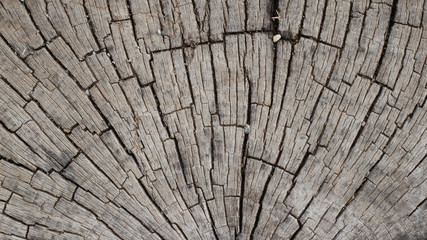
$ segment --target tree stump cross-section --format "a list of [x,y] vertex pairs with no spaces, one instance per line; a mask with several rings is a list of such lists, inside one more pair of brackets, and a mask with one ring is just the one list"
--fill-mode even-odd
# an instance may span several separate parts
[[427,36],[427,1],[423,0],[190,0],[0,0],[0,239],[359,239],[427,239]]

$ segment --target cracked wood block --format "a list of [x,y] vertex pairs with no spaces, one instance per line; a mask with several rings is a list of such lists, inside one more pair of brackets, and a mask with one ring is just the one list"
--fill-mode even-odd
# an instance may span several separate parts
[[[0,239],[332,239],[427,239],[426,171],[427,141],[427,4],[421,0],[332,1],[328,0],[285,1],[201,0],[4,0],[0,5]],[[282,36],[278,41],[272,40],[275,34]]]
[[[0,72],[2,83],[6,83],[6,82],[14,88],[14,90],[27,100],[31,99],[30,95],[34,89],[38,82],[38,81],[32,74],[33,70],[28,67],[19,57],[18,55],[14,54],[13,49],[9,48],[6,42],[0,37],[0,46],[1,52],[0,59],[2,64],[0,64]],[[5,90],[2,88],[3,92]]]
[[26,57],[30,53],[29,50],[37,48],[42,47],[44,43],[42,36],[41,38],[40,31],[36,27],[32,21],[30,13],[26,10],[25,6],[18,1],[12,0],[5,0],[0,5],[0,17],[2,21],[0,23],[0,32],[2,36],[8,43],[12,48],[11,50],[15,51],[17,56],[22,57]]

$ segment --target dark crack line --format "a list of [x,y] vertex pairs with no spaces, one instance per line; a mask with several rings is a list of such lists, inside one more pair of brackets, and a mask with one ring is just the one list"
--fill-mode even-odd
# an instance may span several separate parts
[[[119,205],[113,201],[115,200],[113,199],[109,199],[111,204],[112,204],[118,208],[121,208],[136,220],[145,228],[150,232],[152,233],[156,233],[157,235],[162,236],[162,235],[155,230],[150,226],[146,225],[142,220],[135,215],[129,210],[123,206]],[[110,176],[105,173],[100,167],[91,160],[91,158],[84,153],[80,153],[83,155],[91,162],[94,167],[106,177],[109,181],[115,185],[119,191],[121,190],[125,192],[130,196],[130,195],[126,189],[121,186],[116,186],[110,177]],[[64,169],[60,172],[60,175],[77,186],[88,192],[98,199],[102,202],[96,195],[89,190],[83,188],[77,183],[71,179],[65,176],[63,172],[65,169]],[[78,201],[73,201],[76,202]]]
[[[246,176],[245,174],[247,161],[248,153],[247,145],[248,139],[249,134],[245,133],[243,143],[241,165],[241,186],[239,200],[239,234],[240,234],[242,230],[243,218],[243,208],[244,192],[245,180]],[[251,114],[252,91],[252,87],[250,81],[248,81],[248,101],[246,117],[246,124],[248,125],[250,124]],[[245,72],[245,78],[248,76]]]
[[87,0],[83,0],[83,3],[81,4],[85,12],[85,16],[87,16],[86,21],[88,25],[89,29],[92,34],[93,40],[95,40],[96,45],[99,50],[101,48],[99,43],[98,40],[97,36],[96,36],[94,27],[87,8],[86,3]]
[[[259,205],[256,216],[254,224],[250,232],[249,238],[252,239],[254,238],[254,234],[261,217],[261,214],[263,206],[263,201],[265,197],[271,179],[275,172],[276,168],[274,167],[271,169],[265,184],[259,201]],[[273,58],[272,87],[274,88],[276,81],[277,54],[278,46],[278,42],[273,44],[273,48],[274,54]],[[288,67],[286,77],[287,77],[284,89],[284,94],[282,98],[280,110],[285,98],[287,84],[290,73],[292,61],[295,42],[291,44],[291,55],[288,63]],[[280,151],[275,161],[273,166],[277,166],[282,152],[282,145],[285,137],[283,136],[279,147]],[[275,20],[273,24],[273,31],[275,34],[279,33],[279,20]],[[279,0],[273,0],[273,11],[279,9]],[[242,179],[242,188],[244,191],[244,179]],[[244,192],[243,190],[241,200],[243,204]],[[246,160],[245,165],[242,171],[244,174],[246,167]],[[271,100],[271,104],[273,104],[273,94],[272,92]],[[269,109],[268,116],[270,116],[271,106]],[[240,216],[243,217],[243,210],[242,212]],[[243,205],[241,203],[241,210]],[[272,13],[273,16],[276,13]],[[279,116],[277,120],[278,122]]]
[[[382,51],[381,52],[380,58],[378,62],[377,66],[374,72],[373,79],[376,79],[378,75],[380,69],[382,65],[384,57],[388,47],[389,42],[389,38],[391,33],[392,28],[394,24],[394,20],[396,15],[397,9],[397,4],[398,0],[393,0],[393,1],[390,17],[384,42]],[[361,33],[360,37],[362,35]]]
[[[179,232],[182,236],[186,236],[180,226],[172,222],[169,218],[164,212],[158,204],[157,204],[149,193],[148,190],[141,181],[141,179],[139,179],[138,182],[140,186],[143,190],[146,195],[150,200],[153,205],[157,210],[164,218],[169,225],[170,225],[172,229],[174,225],[175,226],[178,228]],[[144,177],[143,175],[142,179]],[[159,236],[161,236],[160,233]]]
[[408,218],[412,216],[417,210],[419,210],[420,207],[426,203],[427,198],[423,198],[425,199],[419,203],[415,208],[408,216]]
[[[387,31],[386,36],[381,54],[379,61],[374,73],[373,79],[374,81],[378,75],[380,67],[381,68],[384,57],[388,46],[389,37],[393,26],[393,22],[396,14],[397,4],[397,0],[393,0],[392,11],[391,13]],[[356,190],[353,195],[355,199],[361,190],[365,185],[370,173],[378,164],[382,160],[385,155],[384,151],[379,158],[368,171],[367,175],[361,184]],[[379,91],[374,100],[369,108],[367,113],[364,118],[363,122],[367,122],[371,113],[373,112],[373,108],[375,107],[377,102],[383,91],[386,86],[381,83]],[[349,156],[359,139],[365,127],[362,125],[359,129],[357,134],[352,144],[344,161],[344,163]],[[351,202],[348,202],[340,211],[335,218],[335,222],[339,219],[347,207]],[[390,137],[385,145],[384,150],[388,146],[395,135],[397,129],[395,129],[393,133]],[[389,86],[386,88],[390,90]],[[365,16],[364,19],[365,21]]]
[[[379,61],[376,69],[374,75],[373,79],[377,79],[376,78],[379,72],[380,67],[382,66],[382,62],[386,51],[388,46],[388,42],[392,27],[394,18],[395,18],[397,5],[397,0],[393,0],[393,4],[387,32],[386,37]],[[379,98],[382,94],[384,89],[384,85],[380,85],[380,88],[375,98],[369,108],[367,113],[364,118],[363,122],[367,122],[371,113],[376,105]],[[368,178],[370,173],[378,164],[383,158],[385,154],[384,151],[380,157],[369,170],[367,175],[361,185],[358,187],[353,195],[355,199],[359,192],[365,184]],[[359,139],[365,127],[362,125],[359,129],[356,136],[351,145],[347,155],[344,161],[345,162],[349,156]],[[340,217],[346,208],[345,205],[338,214],[335,219],[335,222]],[[395,135],[396,128],[392,135],[387,142],[384,148],[387,147]]]

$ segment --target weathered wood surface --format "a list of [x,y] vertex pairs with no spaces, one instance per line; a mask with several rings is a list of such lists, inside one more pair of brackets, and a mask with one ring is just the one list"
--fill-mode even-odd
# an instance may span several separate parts
[[[427,104],[427,2],[422,0],[309,0],[303,1],[181,0],[0,0],[0,239],[332,239],[427,239]],[[276,33],[282,35],[278,43],[271,40]]]

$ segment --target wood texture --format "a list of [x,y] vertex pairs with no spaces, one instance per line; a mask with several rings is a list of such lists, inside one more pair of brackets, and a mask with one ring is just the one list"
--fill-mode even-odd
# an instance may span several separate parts
[[1,0],[0,9],[0,239],[351,239],[427,239],[427,104],[427,2],[422,0],[304,0],[250,0]]

